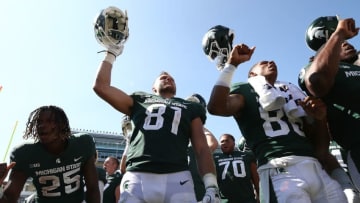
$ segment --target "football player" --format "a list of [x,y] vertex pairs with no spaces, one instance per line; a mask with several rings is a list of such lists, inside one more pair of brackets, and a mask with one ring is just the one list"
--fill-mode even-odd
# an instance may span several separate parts
[[[302,69],[299,75],[299,86],[309,94],[320,98],[326,103],[328,111],[328,123],[331,136],[347,153],[346,157],[350,176],[357,189],[360,190],[360,176],[359,172],[360,166],[360,150],[358,146],[360,143],[360,137],[358,136],[360,132],[360,93],[360,65],[359,54],[355,48],[347,40],[353,38],[358,34],[359,30],[355,25],[355,20],[351,18],[339,20],[337,16],[326,16],[315,19],[309,26],[306,33],[306,39],[307,45],[317,53],[311,62]],[[342,175],[341,181],[347,178],[346,175]]]
[[103,196],[103,202],[106,203],[118,203],[120,196],[120,184],[123,174],[120,173],[119,168],[119,160],[115,157],[110,156],[105,159],[105,160],[103,164],[103,168],[105,169],[106,173],[106,183],[104,187]]
[[252,154],[242,151],[235,150],[235,138],[230,134],[223,134],[220,138],[220,144],[222,153],[217,153],[213,154],[217,172],[217,178],[220,190],[220,194],[222,202],[233,203],[241,202],[252,203],[256,203],[260,201],[257,199],[259,190],[259,177],[257,171],[257,167],[255,158]]
[[[231,50],[226,64],[213,88],[208,105],[209,114],[223,116],[233,116],[237,123],[250,148],[256,156],[260,181],[260,202],[290,202],[294,199],[300,202],[347,202],[346,198],[339,184],[327,174],[316,157],[322,155],[327,156],[329,143],[327,139],[326,106],[319,99],[307,97],[294,85],[288,82],[277,81],[277,67],[275,61],[260,61],[250,68],[247,83],[235,83],[230,87],[233,75],[238,65],[249,60],[254,52],[256,47],[249,48],[246,44],[238,44]],[[315,144],[319,149],[314,150]],[[309,141],[310,139],[314,144],[313,146]]]
[[[93,89],[97,95],[112,106],[118,111],[129,116],[134,125],[127,154],[126,171],[121,182],[121,188],[120,201],[157,203],[162,202],[196,202],[193,183],[187,160],[187,147],[190,139],[194,149],[198,165],[206,190],[203,202],[219,202],[218,188],[214,163],[204,135],[203,124],[206,118],[205,109],[199,104],[176,97],[176,85],[173,77],[168,72],[162,72],[156,79],[152,87],[153,93],[135,92],[129,95],[122,90],[111,85],[111,74],[114,62],[122,52],[127,36],[127,14],[119,9],[111,8],[104,10],[96,20],[95,27],[96,38],[101,38],[97,41],[106,49],[104,60],[100,64]],[[115,37],[112,31],[108,33],[108,29],[116,31]],[[121,24],[114,27],[114,22]]]
[[[5,188],[3,197],[0,200],[0,202],[16,202],[19,197],[27,178],[31,178],[37,192],[36,196],[38,202],[61,203],[67,202],[72,203],[81,203],[85,197],[86,202],[100,203],[97,173],[95,165],[95,144],[93,139],[90,135],[84,134],[73,136],[71,132],[68,119],[64,111],[60,108],[56,106],[41,106],[30,113],[23,138],[26,139],[30,138],[34,139],[35,143],[26,143],[19,146],[14,149],[11,154],[10,161],[16,163],[12,169],[10,174],[8,183]],[[84,181],[87,189],[86,196],[84,193]]]
[[[205,187],[202,178],[199,174],[196,160],[193,148],[190,143],[188,148],[189,168],[193,179],[196,198],[198,202],[202,202],[203,197],[205,193]],[[218,145],[218,142],[213,133],[209,131],[205,126],[204,129],[204,133],[206,138],[207,144],[209,147],[211,152],[213,152],[217,149]],[[201,104],[206,111],[206,104],[207,106],[205,99],[199,94],[195,93],[185,99],[188,101],[192,101]]]

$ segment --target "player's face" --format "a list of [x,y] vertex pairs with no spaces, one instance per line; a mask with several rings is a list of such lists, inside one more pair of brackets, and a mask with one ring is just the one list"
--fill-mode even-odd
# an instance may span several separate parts
[[220,144],[222,152],[226,154],[232,153],[234,150],[235,143],[231,138],[231,137],[224,135],[225,136],[221,136],[220,140]]
[[157,95],[162,95],[163,93],[167,93],[174,94],[175,96],[176,90],[176,85],[174,80],[170,75],[166,74],[161,74],[156,80],[154,84],[153,89],[154,93],[159,94]]
[[357,51],[354,47],[354,46],[349,43],[346,40],[344,43],[343,41],[341,48],[340,57],[341,61],[352,63],[356,60],[357,60]]
[[103,166],[103,167],[106,172],[106,173],[111,175],[112,174],[117,170],[116,165],[114,162],[115,161],[110,158],[108,158],[104,161]]
[[61,139],[60,138],[58,135],[58,129],[53,115],[51,111],[42,111],[44,112],[40,112],[39,117],[37,121],[37,126],[36,124],[37,132],[39,137],[39,141],[44,144],[49,144],[57,141]]
[[275,62],[273,61],[259,61],[261,62],[257,63],[255,67],[253,68],[252,73],[254,73],[254,75],[259,75],[263,76],[270,82],[275,82],[277,77],[277,66]]

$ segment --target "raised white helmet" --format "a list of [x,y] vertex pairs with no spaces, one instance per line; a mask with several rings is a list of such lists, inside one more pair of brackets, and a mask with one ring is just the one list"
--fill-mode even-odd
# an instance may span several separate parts
[[113,6],[111,6],[102,10],[96,17],[94,21],[94,27],[95,37],[98,43],[108,49],[114,47],[118,46],[125,43],[129,36],[128,20],[127,11],[124,12],[118,8]]

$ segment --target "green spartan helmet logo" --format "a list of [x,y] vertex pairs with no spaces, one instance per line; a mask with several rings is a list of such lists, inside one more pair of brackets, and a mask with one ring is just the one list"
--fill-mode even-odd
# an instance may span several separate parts
[[327,16],[323,17],[320,17],[314,20],[307,29],[305,39],[306,37],[306,42],[309,48],[315,51],[316,51],[329,39],[331,35],[336,29],[338,22],[338,17],[336,16]]

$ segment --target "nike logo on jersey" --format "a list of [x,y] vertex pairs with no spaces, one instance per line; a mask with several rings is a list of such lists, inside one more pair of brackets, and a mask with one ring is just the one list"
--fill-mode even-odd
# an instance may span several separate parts
[[74,158],[74,162],[78,162],[81,158],[82,160],[82,156],[81,156],[77,158]]
[[180,185],[184,185],[185,183],[189,181],[190,180],[186,180],[184,181],[180,181]]

